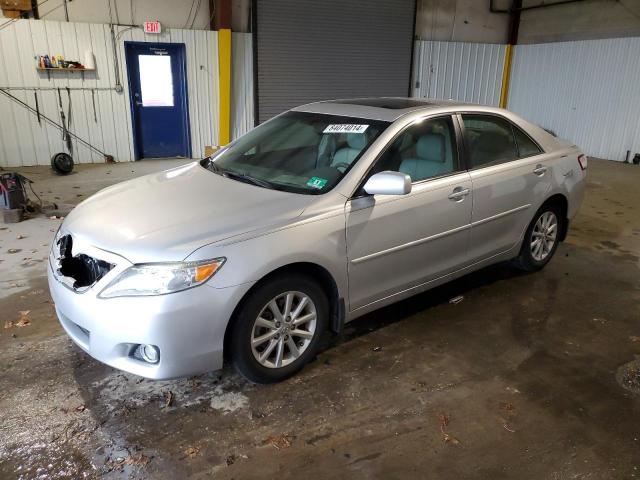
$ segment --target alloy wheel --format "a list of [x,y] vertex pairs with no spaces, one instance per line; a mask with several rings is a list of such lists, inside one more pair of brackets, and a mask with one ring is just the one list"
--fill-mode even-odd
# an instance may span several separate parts
[[549,256],[555,245],[558,232],[558,221],[554,212],[550,211],[545,211],[538,219],[533,229],[531,236],[530,248],[533,259],[539,262],[543,261]]
[[251,336],[251,347],[254,357],[260,365],[269,368],[280,368],[290,364],[302,355],[312,342],[316,330],[317,314],[315,305],[309,296],[299,291],[287,291],[271,299],[262,309],[254,323]]

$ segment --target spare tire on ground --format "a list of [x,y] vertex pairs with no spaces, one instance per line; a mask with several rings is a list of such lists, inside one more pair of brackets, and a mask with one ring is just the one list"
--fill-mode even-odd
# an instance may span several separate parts
[[69,174],[73,170],[74,166],[74,162],[72,157],[69,154],[62,152],[53,155],[51,162],[52,169],[58,174],[63,175]]

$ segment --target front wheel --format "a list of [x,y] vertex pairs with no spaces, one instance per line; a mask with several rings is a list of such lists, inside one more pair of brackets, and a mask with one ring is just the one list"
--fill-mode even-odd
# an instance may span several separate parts
[[273,383],[289,377],[297,372],[317,354],[320,337],[328,323],[329,306],[325,293],[318,284],[306,276],[295,274],[274,279],[265,283],[252,292],[240,310],[235,320],[230,343],[232,360],[238,372],[251,381],[258,383]]
[[549,205],[543,205],[538,211],[534,217],[526,232],[520,254],[515,263],[520,268],[527,271],[536,271],[544,267],[550,260],[554,254],[558,246],[560,237],[560,233],[564,220],[560,210],[557,206],[551,204]]

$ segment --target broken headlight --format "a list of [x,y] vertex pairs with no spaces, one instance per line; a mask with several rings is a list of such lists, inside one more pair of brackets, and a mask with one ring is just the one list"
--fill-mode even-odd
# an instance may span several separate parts
[[125,270],[100,292],[99,298],[109,298],[127,296],[148,296],[168,294],[188,289],[200,285],[205,282],[215,274],[225,262],[226,258],[216,258],[216,259],[194,262],[162,263],[154,263],[134,265]]

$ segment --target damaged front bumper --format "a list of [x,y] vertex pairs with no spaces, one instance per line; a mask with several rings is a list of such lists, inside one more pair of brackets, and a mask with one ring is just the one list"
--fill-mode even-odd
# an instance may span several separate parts
[[[49,259],[48,282],[59,320],[68,335],[77,345],[94,358],[113,367],[148,378],[163,379],[186,376],[222,368],[224,333],[234,308],[250,286],[215,288],[207,284],[184,291],[163,295],[138,297],[98,298],[98,294],[112,279],[133,264],[122,257],[87,244],[74,237],[73,256],[84,255],[107,263],[113,267],[89,286],[75,286],[77,280],[60,274],[60,257],[53,248]],[[139,345],[153,345],[159,349],[159,361],[154,364],[148,363],[135,354]]]

